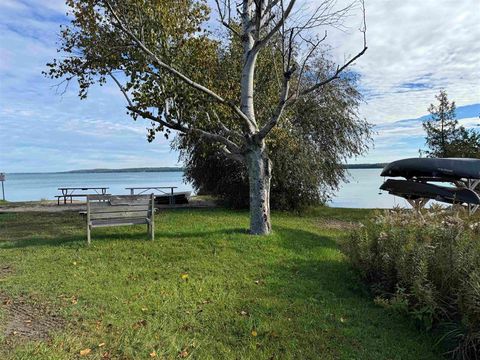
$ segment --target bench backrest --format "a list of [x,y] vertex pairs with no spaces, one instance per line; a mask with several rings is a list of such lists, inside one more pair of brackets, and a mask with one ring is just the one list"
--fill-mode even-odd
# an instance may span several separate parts
[[128,219],[151,219],[154,213],[154,194],[149,195],[87,195],[87,214],[88,220]]

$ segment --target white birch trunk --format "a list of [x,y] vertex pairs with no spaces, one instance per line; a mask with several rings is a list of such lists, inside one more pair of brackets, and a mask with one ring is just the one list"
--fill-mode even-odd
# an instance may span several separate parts
[[250,234],[263,235],[269,234],[271,230],[270,213],[270,192],[271,170],[271,162],[267,155],[264,140],[256,140],[253,135],[258,131],[255,115],[254,102],[254,78],[257,53],[254,49],[254,42],[252,24],[254,20],[253,15],[253,0],[245,0],[243,3],[242,23],[243,27],[242,41],[243,49],[243,67],[241,77],[241,104],[240,109],[246,115],[250,121],[247,131],[247,150],[245,157],[249,175],[250,209]]
[[257,235],[265,235],[271,233],[270,206],[270,192],[271,170],[271,162],[267,155],[264,142],[262,140],[261,144],[251,146],[246,156],[246,160],[249,174],[250,200],[250,233]]

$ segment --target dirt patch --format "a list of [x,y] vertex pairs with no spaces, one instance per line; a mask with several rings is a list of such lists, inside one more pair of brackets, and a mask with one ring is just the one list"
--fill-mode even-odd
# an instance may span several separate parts
[[36,303],[31,299],[24,297],[12,298],[0,292],[0,304],[6,315],[3,320],[2,328],[7,341],[16,339],[21,340],[44,340],[48,339],[49,333],[53,331],[61,329],[64,325],[63,319],[49,309],[44,305]]
[[[10,297],[0,291],[0,308],[4,311],[5,315],[2,319],[0,327],[7,339],[7,343],[16,340],[44,340],[48,339],[49,333],[52,331],[61,329],[64,325],[63,319],[45,305],[35,302],[35,299],[22,296],[15,298]],[[14,273],[13,268],[9,265],[0,265],[0,280]]]
[[[13,213],[32,212],[53,213],[86,211],[86,202],[75,201],[72,203],[57,205],[57,201],[32,201],[30,202],[13,202],[0,205],[0,213]],[[188,204],[164,205],[157,205],[157,208],[162,209],[193,208],[213,208],[218,206],[217,202],[212,199],[205,199],[192,197]]]
[[317,226],[324,229],[342,230],[345,231],[352,230],[358,227],[359,223],[345,221],[334,219],[321,219],[317,221]]

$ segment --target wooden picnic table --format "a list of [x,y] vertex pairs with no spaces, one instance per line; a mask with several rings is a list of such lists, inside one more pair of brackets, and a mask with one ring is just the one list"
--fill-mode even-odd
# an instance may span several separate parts
[[58,189],[63,194],[56,196],[57,200],[57,204],[60,205],[60,200],[62,197],[65,205],[69,197],[72,204],[73,197],[85,197],[88,195],[94,195],[91,193],[78,193],[78,191],[93,191],[99,195],[106,195],[109,188],[107,187],[59,187]]
[[[175,203],[174,190],[178,187],[176,186],[148,186],[146,187],[127,187],[124,189],[130,190],[130,195],[138,195],[145,193],[148,191],[152,190],[156,190],[163,194],[171,196],[170,197],[170,205],[174,205]],[[142,190],[136,193],[135,192],[136,190]],[[169,192],[165,191],[167,189],[171,190]]]

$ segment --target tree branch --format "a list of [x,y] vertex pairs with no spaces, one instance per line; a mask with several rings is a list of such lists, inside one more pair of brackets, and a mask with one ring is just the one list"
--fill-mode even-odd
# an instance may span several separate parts
[[296,0],[290,0],[289,4],[285,10],[283,8],[283,1],[282,4],[282,16],[280,20],[278,22],[267,34],[263,39],[258,39],[254,47],[257,51],[259,50],[267,44],[269,40],[273,37],[276,32],[280,30],[289,16],[296,2]]
[[[220,23],[238,37],[241,38],[241,34],[234,28],[231,25],[230,20],[230,16],[229,16],[227,21],[225,14],[225,10],[222,12],[220,4],[220,0],[215,0],[216,6],[217,6],[217,10],[219,15]],[[230,10],[231,4],[225,4],[224,2],[224,6],[229,8],[228,9],[228,13],[230,14],[231,8]]]
[[221,135],[212,133],[196,128],[188,128],[178,123],[173,123],[165,121],[159,116],[156,116],[151,113],[152,112],[141,110],[135,107],[127,106],[127,109],[137,114],[146,119],[148,119],[158,123],[168,128],[179,131],[186,134],[195,133],[201,136],[220,143],[226,146],[228,150],[232,153],[237,154],[241,154],[241,148],[236,144],[230,140]]
[[364,1],[362,0],[363,22],[363,26],[360,30],[363,34],[363,49],[352,58],[341,66],[337,68],[334,74],[328,78],[322,81],[315,84],[299,93],[300,97],[308,94],[331,82],[332,81],[339,78],[339,76],[342,72],[359,58],[364,55],[368,48],[367,46],[366,33],[367,28],[366,23],[366,14]]
[[263,140],[269,133],[278,123],[280,119],[287,104],[288,98],[289,97],[290,79],[291,74],[284,74],[284,79],[280,99],[274,112],[272,116],[265,126],[254,136],[259,140]]
[[250,119],[236,106],[208,88],[192,80],[182,73],[161,60],[140,40],[136,36],[130,29],[128,29],[114,10],[109,1],[105,0],[105,3],[117,23],[117,27],[131,38],[141,49],[144,52],[154,60],[156,64],[170,73],[183,81],[190,86],[206,94],[219,102],[228,106],[245,122],[250,132],[255,131],[253,125]]

